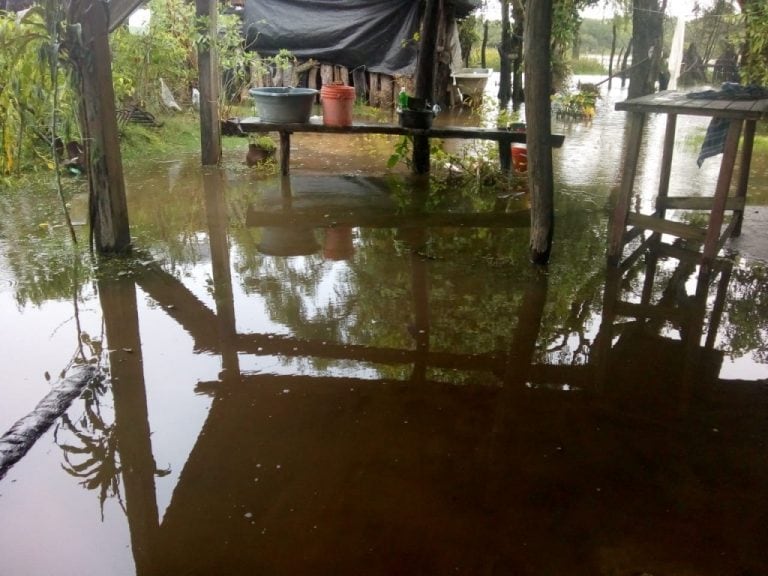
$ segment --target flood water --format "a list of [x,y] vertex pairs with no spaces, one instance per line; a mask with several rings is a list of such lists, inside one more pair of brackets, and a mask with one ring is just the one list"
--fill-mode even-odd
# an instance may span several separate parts
[[[135,257],[92,266],[87,256],[71,249],[54,192],[47,190],[0,193],[1,432],[10,428],[66,377],[77,380],[89,366],[100,374],[0,481],[0,575],[420,574],[609,575],[768,575],[768,269],[764,228],[768,191],[768,157],[756,156],[744,232],[708,273],[661,241],[651,244],[625,273],[605,266],[609,197],[619,180],[625,116],[612,108],[625,95],[618,86],[603,98],[592,122],[554,122],[566,143],[554,153],[557,195],[555,243],[551,265],[540,271],[528,264],[527,198],[413,179],[384,167],[394,141],[382,138],[294,135],[290,178],[258,173],[242,165],[246,149],[229,151],[222,169],[201,170],[197,155],[152,159],[126,174]],[[703,194],[714,187],[718,160],[694,164],[706,123],[681,118],[671,194]],[[658,176],[664,118],[650,119],[636,205],[650,206]],[[78,191],[70,205],[75,221],[84,220],[86,195]],[[449,122],[478,122],[464,114]]]

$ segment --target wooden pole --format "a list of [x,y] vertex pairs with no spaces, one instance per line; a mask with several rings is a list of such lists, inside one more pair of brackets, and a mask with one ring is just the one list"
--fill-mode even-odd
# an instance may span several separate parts
[[[415,85],[415,97],[433,102],[434,96],[434,83],[436,64],[436,47],[439,16],[442,12],[443,0],[427,0],[425,11],[422,21],[421,32],[421,41],[418,58]],[[412,161],[413,171],[418,174],[429,173],[430,165],[429,138],[424,136],[414,136],[413,143],[413,152]]]
[[551,111],[550,107],[551,83],[550,40],[551,36],[553,0],[528,0],[524,43],[526,47],[525,76],[526,80],[525,95],[527,126],[528,180],[531,198],[531,224],[530,247],[531,261],[537,264],[546,264],[550,257],[554,227],[554,194],[553,167],[551,147]]
[[511,66],[512,40],[511,36],[510,15],[510,7],[509,0],[501,0],[501,42],[499,46],[500,60],[500,76],[498,96],[500,109],[505,109],[509,103],[511,96],[511,75],[512,71]]
[[69,10],[69,23],[80,25],[80,35],[70,32],[67,43],[78,83],[83,131],[89,178],[89,218],[91,229],[91,241],[98,253],[125,253],[130,251],[130,234],[116,114],[108,37],[108,3],[97,0],[73,0]]
[[209,41],[199,44],[198,59],[200,102],[201,155],[202,165],[217,165],[221,158],[221,126],[218,106],[220,87],[217,52],[215,42],[217,35],[217,0],[196,0],[196,13],[200,27],[198,31],[202,37],[208,38]]

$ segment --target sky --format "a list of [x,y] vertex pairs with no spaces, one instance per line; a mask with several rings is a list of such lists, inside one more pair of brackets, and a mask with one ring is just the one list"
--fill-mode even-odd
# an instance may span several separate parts
[[[689,16],[692,14],[695,0],[668,0],[667,13],[671,16]],[[599,6],[588,9],[582,12],[582,16],[586,18],[591,18],[600,19],[604,17],[609,19],[613,14],[613,9],[600,7]],[[492,20],[499,20],[500,4],[498,0],[487,0],[488,7],[486,11],[487,17]],[[712,4],[712,0],[699,0],[699,4],[703,7],[707,7]],[[605,4],[605,2],[600,2],[600,4]]]

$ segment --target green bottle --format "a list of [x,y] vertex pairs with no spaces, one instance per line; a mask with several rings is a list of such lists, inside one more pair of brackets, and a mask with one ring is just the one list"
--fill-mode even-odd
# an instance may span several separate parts
[[408,96],[404,87],[403,86],[400,90],[398,97],[398,104],[401,110],[405,110],[408,109]]

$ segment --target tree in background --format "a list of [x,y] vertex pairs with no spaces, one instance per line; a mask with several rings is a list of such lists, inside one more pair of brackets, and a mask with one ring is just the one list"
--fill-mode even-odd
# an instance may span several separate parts
[[746,40],[742,56],[742,81],[746,83],[768,85],[768,7],[763,0],[737,0],[745,17],[746,33]]

